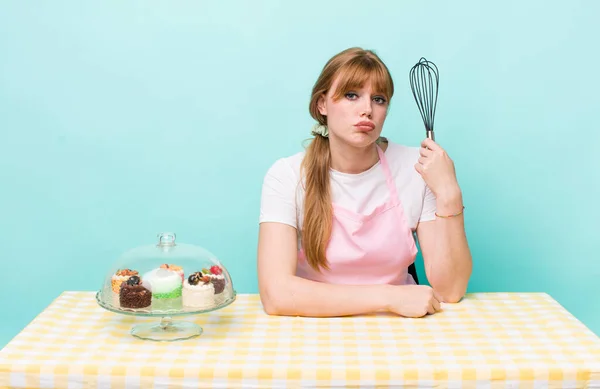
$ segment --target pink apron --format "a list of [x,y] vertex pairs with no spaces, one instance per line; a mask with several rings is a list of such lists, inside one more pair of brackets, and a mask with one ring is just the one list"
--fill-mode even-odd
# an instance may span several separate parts
[[384,152],[377,146],[380,161],[390,193],[389,200],[379,206],[369,215],[356,214],[333,203],[333,218],[332,233],[326,252],[330,270],[322,269],[320,273],[312,269],[305,258],[304,252],[301,247],[298,255],[297,276],[316,281],[337,284],[389,284],[393,285],[416,284],[413,278],[408,272],[408,267],[414,262],[417,250],[411,230],[407,223]]

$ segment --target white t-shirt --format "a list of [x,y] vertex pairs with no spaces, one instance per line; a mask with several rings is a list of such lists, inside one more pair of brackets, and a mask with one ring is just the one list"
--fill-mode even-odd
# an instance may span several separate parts
[[[263,182],[259,222],[277,222],[287,224],[301,230],[303,218],[304,188],[300,181],[300,166],[306,152],[302,151],[289,157],[279,159],[270,168],[266,174]],[[409,227],[414,231],[420,221],[435,220],[436,199],[414,166],[419,159],[419,148],[397,144],[390,141],[385,153]],[[377,207],[389,199],[390,194],[381,164],[379,161],[367,171],[357,174],[348,174],[331,169],[331,194],[333,202],[353,212],[361,214],[369,214]]]

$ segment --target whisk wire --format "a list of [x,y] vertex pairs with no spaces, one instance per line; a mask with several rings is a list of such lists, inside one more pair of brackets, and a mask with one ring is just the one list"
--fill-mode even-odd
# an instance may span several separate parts
[[409,74],[409,79],[412,92],[426,129],[427,133],[433,135],[435,112],[436,113],[439,81],[438,68],[433,62],[429,61],[422,57],[417,64],[412,67]]

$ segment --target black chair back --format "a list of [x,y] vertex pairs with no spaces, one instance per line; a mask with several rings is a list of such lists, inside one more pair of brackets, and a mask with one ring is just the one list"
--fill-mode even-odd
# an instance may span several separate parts
[[418,286],[419,283],[416,268],[414,263],[413,263],[409,266],[408,270],[409,274],[411,274],[415,281]]

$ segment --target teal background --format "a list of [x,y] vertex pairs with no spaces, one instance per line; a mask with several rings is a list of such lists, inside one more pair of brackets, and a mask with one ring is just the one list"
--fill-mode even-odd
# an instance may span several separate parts
[[311,88],[326,60],[351,45],[374,49],[389,66],[397,86],[384,134],[394,141],[416,146],[424,136],[423,125],[409,88],[407,71],[423,55],[440,67],[440,91],[436,121],[437,140],[453,157],[465,200],[467,231],[475,263],[469,291],[542,291],[550,294],[599,335],[600,259],[597,253],[600,187],[596,170],[600,164],[597,116],[600,54],[597,49],[599,2],[590,1],[377,1],[280,2],[122,1],[88,2],[58,0],[45,2],[4,1],[0,6],[0,253],[2,266],[0,347],[7,343],[63,290],[95,290],[112,262],[126,249],[155,242],[158,231],[176,231],[179,241],[200,245],[218,255],[231,272],[238,293],[257,292],[255,257],[261,184],[264,173],[277,158],[299,152],[312,124],[307,108]]

